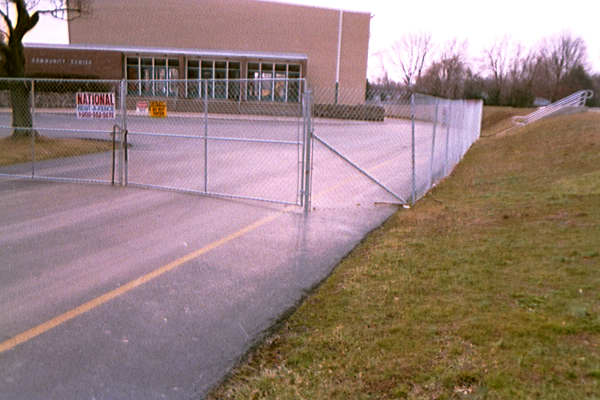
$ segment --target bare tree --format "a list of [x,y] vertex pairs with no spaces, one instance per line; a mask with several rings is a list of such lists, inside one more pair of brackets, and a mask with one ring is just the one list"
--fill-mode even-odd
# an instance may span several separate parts
[[432,95],[450,98],[461,98],[464,94],[464,86],[469,70],[465,58],[465,53],[466,43],[459,44],[455,41],[450,41],[445,47],[441,54],[440,59],[431,65],[420,80],[418,84],[421,89]]
[[600,107],[600,73],[592,76],[594,95],[590,102],[590,106],[595,107]]
[[[2,42],[0,42],[0,75],[11,78],[25,78],[25,59],[23,43],[23,37],[37,25],[41,14],[49,14],[55,17],[68,18],[78,17],[81,11],[80,1],[72,0],[51,0],[48,9],[38,9],[40,0],[5,0],[1,3],[3,7],[0,11],[0,15],[5,25],[2,34]],[[12,114],[13,137],[36,135],[36,131],[32,129],[32,118],[30,108],[31,87],[27,81],[15,79],[9,82],[8,87],[10,91]],[[16,25],[11,18],[8,12],[12,6],[16,12]]]
[[392,47],[391,61],[399,68],[402,74],[402,79],[405,86],[411,91],[421,77],[422,72],[432,48],[431,34],[421,33],[414,33],[406,36],[400,41],[395,43]]
[[508,73],[508,99],[507,103],[512,106],[519,107],[530,106],[533,102],[535,98],[534,87],[537,78],[539,79],[542,64],[542,59],[539,53],[535,50],[530,50],[526,52],[521,45],[518,45],[513,52]]
[[555,101],[560,97],[560,87],[566,76],[570,74],[577,67],[585,65],[586,53],[586,49],[585,42],[580,38],[574,38],[568,33],[564,33],[548,41],[542,50],[544,55],[545,63],[552,85],[552,100]]
[[490,48],[484,50],[485,56],[485,65],[487,70],[491,73],[493,85],[490,89],[489,100],[491,104],[502,104],[506,89],[506,81],[508,76],[509,62],[509,46],[508,39],[504,38],[503,40],[495,42]]

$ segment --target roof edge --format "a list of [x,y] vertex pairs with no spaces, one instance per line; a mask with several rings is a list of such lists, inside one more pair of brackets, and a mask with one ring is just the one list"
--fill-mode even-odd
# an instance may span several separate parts
[[153,55],[159,54],[166,55],[181,55],[204,56],[234,58],[284,59],[302,61],[309,59],[306,54],[298,53],[260,52],[248,51],[224,50],[193,49],[183,48],[168,48],[154,47],[132,46],[100,45],[69,44],[24,43],[25,48],[65,50],[113,51],[118,52]]

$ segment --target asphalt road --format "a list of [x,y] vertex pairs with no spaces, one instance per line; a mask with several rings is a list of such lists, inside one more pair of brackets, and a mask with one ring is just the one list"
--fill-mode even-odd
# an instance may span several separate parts
[[[298,207],[248,201],[218,199],[163,191],[0,178],[0,391],[2,399],[201,399],[285,311],[295,306],[309,290],[329,275],[334,266],[368,233],[398,209],[386,204],[395,200],[317,143],[314,152],[313,211],[306,216]],[[235,143],[235,151],[211,142],[210,184],[224,192],[295,199],[298,167],[297,149],[278,144],[260,150]],[[344,124],[321,122],[315,130],[408,198],[411,174],[404,169],[410,158],[405,122]],[[203,185],[203,162],[198,153],[184,153],[182,144],[156,143],[148,147],[141,135],[133,144],[130,162],[131,181],[153,179],[152,184]],[[95,179],[106,174],[105,153],[76,158],[50,161],[37,164],[39,174]],[[227,137],[251,128],[253,137],[295,139],[297,124],[288,122],[286,133],[280,135],[272,122],[222,122],[222,132],[213,132]],[[427,125],[423,123],[419,137],[425,155],[429,140]],[[190,122],[177,121],[178,129]]]

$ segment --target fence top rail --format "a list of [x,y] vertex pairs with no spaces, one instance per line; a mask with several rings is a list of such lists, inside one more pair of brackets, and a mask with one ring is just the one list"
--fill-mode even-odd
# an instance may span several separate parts
[[9,82],[21,82],[25,81],[30,82],[42,82],[65,83],[119,83],[123,80],[115,79],[81,79],[59,78],[34,78],[28,77],[22,78],[4,77],[0,77],[0,82],[6,81]]
[[117,83],[125,81],[126,82],[160,82],[181,83],[203,81],[226,82],[256,82],[260,81],[291,82],[305,82],[306,78],[279,78],[273,77],[269,78],[265,77],[251,78],[239,78],[235,79],[227,78],[200,78],[202,77],[191,79],[146,79],[93,79],[71,78],[48,78],[26,77],[21,78],[9,77],[0,77],[0,82],[5,81],[12,81],[19,82],[24,81],[47,82],[70,83],[80,82],[91,83]]

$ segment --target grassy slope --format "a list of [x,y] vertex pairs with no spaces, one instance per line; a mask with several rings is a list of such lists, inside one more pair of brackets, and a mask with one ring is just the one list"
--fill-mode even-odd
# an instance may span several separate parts
[[475,145],[452,175],[412,209],[399,212],[355,249],[326,282],[274,333],[224,385],[210,394],[211,399],[251,399],[255,398],[300,399],[449,399],[453,398],[494,399],[600,399],[600,114],[590,113],[545,120],[501,137],[483,139]]
[[536,110],[535,108],[518,108],[494,106],[485,106],[482,125],[483,136],[490,136],[499,134],[515,127],[515,125],[512,121],[512,116],[522,115],[526,115]]
[[[35,156],[37,161],[65,157],[70,157],[93,153],[109,151],[112,149],[112,143],[105,141],[77,139],[54,139],[42,137],[37,137],[35,146],[36,152]],[[14,139],[7,137],[0,140],[0,166],[27,162],[31,161],[31,138]]]

